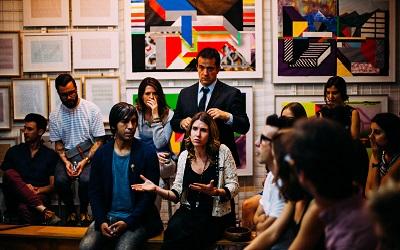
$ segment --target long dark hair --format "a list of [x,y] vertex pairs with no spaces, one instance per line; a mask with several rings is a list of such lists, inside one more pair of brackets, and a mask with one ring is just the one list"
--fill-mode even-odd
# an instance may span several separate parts
[[392,113],[378,113],[371,119],[371,123],[373,122],[375,123],[385,132],[387,141],[387,146],[383,149],[391,153],[395,153],[400,152],[400,118],[394,114]]
[[136,99],[136,103],[137,109],[143,113],[145,113],[146,109],[148,108],[145,103],[144,104],[143,97],[144,93],[147,86],[150,86],[154,88],[158,97],[157,99],[158,109],[158,114],[161,119],[162,119],[167,115],[168,115],[169,110],[169,106],[167,104],[164,92],[160,83],[157,79],[150,77],[145,77],[141,82],[139,86],[138,93],[138,98]]
[[206,152],[209,157],[210,160],[211,158],[211,163],[215,163],[214,161],[214,157],[219,151],[220,142],[219,137],[219,133],[218,128],[214,120],[208,113],[204,112],[200,112],[195,114],[192,118],[189,128],[186,133],[185,145],[188,152],[188,159],[195,159],[195,154],[194,147],[191,141],[190,136],[191,130],[193,125],[195,121],[199,120],[203,122],[208,125],[209,135],[208,142],[207,140],[206,147]]
[[326,99],[327,93],[326,95],[327,89],[333,86],[334,86],[337,88],[341,96],[341,98],[344,102],[348,100],[349,98],[348,94],[347,93],[346,81],[341,77],[339,76],[334,76],[330,77],[324,87],[324,99],[327,104]]

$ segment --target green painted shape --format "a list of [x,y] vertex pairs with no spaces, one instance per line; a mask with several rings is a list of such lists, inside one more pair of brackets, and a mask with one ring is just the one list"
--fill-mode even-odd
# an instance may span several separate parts
[[[173,111],[176,107],[177,102],[179,94],[179,93],[173,93],[169,94],[165,94],[167,104]],[[131,104],[135,105],[136,103],[136,99],[138,98],[138,94],[134,94],[132,95]]]
[[173,93],[175,94],[165,94],[166,98],[166,101],[169,107],[173,110],[177,109],[176,108],[178,98],[179,94],[177,93]]

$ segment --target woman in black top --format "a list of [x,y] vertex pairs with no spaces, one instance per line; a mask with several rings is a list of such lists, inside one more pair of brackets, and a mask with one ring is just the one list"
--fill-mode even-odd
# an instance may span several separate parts
[[360,134],[360,119],[359,112],[354,108],[346,104],[349,98],[347,94],[346,82],[342,77],[338,76],[330,77],[324,87],[324,99],[326,104],[316,113],[317,117],[321,117],[328,118],[332,119],[340,123],[350,132],[353,139],[358,139]]

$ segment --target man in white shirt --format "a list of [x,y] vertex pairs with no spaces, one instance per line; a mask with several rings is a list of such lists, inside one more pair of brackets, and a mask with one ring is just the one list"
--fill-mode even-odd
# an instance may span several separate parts
[[260,164],[265,164],[268,172],[264,185],[263,193],[258,207],[253,219],[256,227],[257,233],[260,233],[273,224],[276,219],[280,216],[285,205],[285,202],[279,191],[277,184],[277,180],[273,176],[276,171],[274,168],[271,143],[273,137],[277,132],[279,128],[279,119],[276,115],[272,115],[267,117],[266,124],[264,127],[260,137],[256,144],[256,153]]
[[[89,226],[91,219],[87,212],[89,203],[88,192],[88,188],[90,168],[90,162],[96,151],[102,144],[102,139],[105,134],[105,131],[100,110],[95,104],[78,97],[76,82],[70,74],[60,74],[55,81],[56,88],[61,101],[61,104],[50,114],[49,121],[49,126],[50,140],[55,143],[55,148],[60,157],[60,161],[57,165],[55,171],[55,186],[67,209],[67,225],[73,226],[78,223],[78,218],[82,226]],[[76,212],[73,199],[73,193],[71,189],[71,182],[77,179],[79,182],[79,188],[78,192],[80,203],[80,213],[79,219]]]

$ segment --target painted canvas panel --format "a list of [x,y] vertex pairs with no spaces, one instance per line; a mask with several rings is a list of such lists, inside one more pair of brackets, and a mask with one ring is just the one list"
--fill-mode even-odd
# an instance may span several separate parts
[[362,1],[354,0],[313,0],[309,1],[295,0],[273,0],[273,46],[274,60],[273,74],[275,83],[294,82],[324,82],[331,76],[337,75],[343,77],[350,82],[385,82],[395,81],[395,0],[383,0],[379,1],[369,0]]
[[[360,122],[361,138],[365,138],[368,136],[371,122],[371,119],[378,113],[384,112],[388,112],[388,95],[366,95],[364,96],[349,96],[349,100],[347,104],[357,109],[360,115]],[[302,104],[306,111],[308,117],[313,117],[318,110],[325,104],[323,96],[275,96],[275,113],[280,114],[281,110],[287,103],[292,102],[298,102]]]
[[[252,87],[238,87],[242,93],[246,107],[246,112],[249,118],[250,122],[250,127],[249,132],[245,135],[235,134],[235,140],[237,147],[241,163],[241,165],[237,167],[237,171],[239,176],[247,176],[252,175],[253,171],[253,139],[251,131],[253,131],[252,127],[253,115],[253,98]],[[173,87],[164,87],[163,90],[165,94],[167,102],[171,109],[175,109],[178,98],[181,88]],[[173,132],[170,140],[170,144],[172,152],[177,155],[181,152],[181,144],[184,138],[184,134],[178,133]],[[130,103],[136,103],[137,95],[138,88],[127,88],[126,92],[127,102]]]
[[138,79],[151,76],[161,79],[184,79],[196,78],[195,69],[195,58],[198,51],[205,47],[212,47],[220,51],[222,71],[219,75],[220,78],[262,78],[262,0],[245,0],[223,1],[206,0],[202,1],[190,0],[131,0],[126,2],[125,30],[126,38],[126,75],[126,79]]

